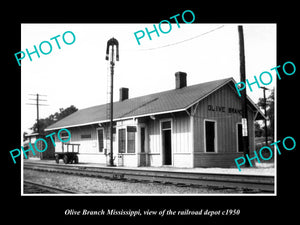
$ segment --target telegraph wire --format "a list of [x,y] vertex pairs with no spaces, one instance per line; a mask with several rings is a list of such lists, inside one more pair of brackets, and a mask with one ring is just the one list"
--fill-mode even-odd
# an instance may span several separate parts
[[203,36],[207,34],[211,33],[224,27],[226,25],[222,25],[218,27],[203,33],[193,37],[186,39],[182,41],[180,41],[173,43],[157,47],[150,48],[146,49],[141,49],[138,51],[143,51],[154,50],[167,47],[179,44],[195,39]]

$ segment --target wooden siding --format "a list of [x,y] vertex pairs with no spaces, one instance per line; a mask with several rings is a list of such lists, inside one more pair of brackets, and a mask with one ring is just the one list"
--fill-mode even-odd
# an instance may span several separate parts
[[[151,166],[162,166],[163,162],[162,157],[162,130],[161,125],[162,121],[171,120],[172,128],[171,138],[172,142],[172,166],[179,167],[229,167],[235,165],[234,160],[236,157],[240,157],[242,153],[237,152],[237,123],[241,123],[241,114],[236,112],[228,112],[229,107],[240,111],[241,107],[240,98],[235,93],[231,86],[227,84],[204,99],[198,105],[194,105],[188,112],[191,113],[195,112],[192,118],[185,112],[170,113],[161,115],[156,115],[154,120],[149,117],[120,121],[116,122],[116,131],[114,145],[115,164],[121,166],[138,166],[142,165]],[[97,133],[98,125],[88,125],[79,127],[69,128],[71,135],[70,143],[76,143],[80,144],[80,151],[79,160],[82,162],[91,162],[106,163],[108,158],[103,152],[99,152],[98,140]],[[135,153],[118,154],[118,130],[127,126],[136,126],[137,130],[135,138]],[[217,151],[213,153],[209,153],[205,152],[204,143],[204,120],[211,120],[216,121]],[[254,147],[254,124],[253,122],[254,112],[248,107],[250,147],[250,153],[253,153]],[[141,156],[140,149],[140,126],[145,127],[145,152]],[[107,147],[108,126],[104,127],[104,146]],[[55,134],[56,147],[56,151],[61,151],[61,143]],[[215,110],[207,110],[210,104]],[[82,138],[83,135],[91,138]],[[216,106],[221,107],[217,111]]]
[[149,153],[152,154],[160,154],[161,150],[161,144],[160,129],[160,125],[158,120],[150,121],[149,121],[148,125],[149,143]]
[[149,162],[150,166],[162,166],[162,149],[161,126],[161,122],[171,120],[172,128],[172,134],[171,138],[172,144],[172,165],[182,167],[192,167],[192,149],[190,131],[191,133],[190,122],[190,118],[185,111],[182,113],[176,113],[165,115],[162,117],[158,117],[154,120],[149,120],[147,124],[148,131],[149,137],[148,135],[149,144],[148,142],[149,150]]
[[234,160],[235,158],[243,156],[243,153],[216,153],[218,154],[210,153],[196,153],[194,159],[197,164],[195,164],[195,167],[236,167]]
[[185,113],[183,114],[173,114],[175,115],[173,119],[172,138],[172,145],[174,153],[191,153],[190,138],[190,120],[189,116]]
[[[222,167],[226,167],[234,165],[234,159],[242,154],[237,152],[237,133],[236,124],[241,122],[241,113],[233,113],[228,111],[229,108],[233,108],[239,110],[241,109],[241,102],[239,97],[234,92],[229,83],[200,102],[195,113],[194,118],[194,167],[209,167],[213,166]],[[217,139],[217,151],[213,153],[206,153],[204,146],[204,120],[206,119],[216,121]],[[254,144],[254,136],[253,111],[248,108],[248,112],[249,122],[250,152],[253,152]],[[214,107],[215,111],[209,110],[208,109],[209,104]],[[225,108],[216,109],[216,106]]]
[[[104,153],[104,150],[103,152],[99,152],[98,142],[96,130],[99,126],[93,125],[87,125],[89,126],[85,126],[70,128],[68,128],[71,134],[71,139],[68,143],[73,143],[80,144],[79,151],[80,154],[78,155],[79,159],[79,162],[86,162],[97,163],[106,164],[106,157]],[[58,129],[55,133],[55,142],[56,146],[55,148],[55,152],[61,152],[62,150],[62,144],[57,135]],[[91,138],[82,138],[81,134],[82,135],[91,135]]]
[[[80,144],[79,157],[79,162],[87,162],[96,163],[107,164],[109,157],[105,155],[105,151],[100,152],[97,134],[97,129],[102,129],[97,125],[90,125],[81,127],[67,128],[71,133],[71,139],[68,143],[73,143]],[[118,130],[124,128],[127,126],[136,126],[137,122],[134,120],[126,120],[122,121],[118,121],[116,125],[116,131],[114,143],[114,163],[119,166],[138,166],[138,159],[137,152],[139,151],[138,146],[138,132],[135,133],[136,146],[135,147],[135,153],[129,153],[119,154],[118,149]],[[109,153],[109,143],[108,138],[109,130],[108,126],[104,126],[104,148],[107,148]],[[62,144],[58,138],[56,130],[55,141],[56,145],[55,150],[57,152],[62,152]],[[83,138],[89,136],[90,134],[90,138]]]
[[[97,139],[96,128],[95,126],[83,126],[85,127],[81,127],[71,128],[69,129],[71,133],[71,143],[76,143],[80,144],[80,153],[100,153],[99,151]],[[91,138],[81,138],[81,135],[86,135],[89,134],[91,135]]]
[[[115,160],[115,164],[118,166],[126,166],[137,167],[139,162],[138,161],[138,154],[137,154],[139,150],[138,147],[138,140],[139,132],[137,120],[131,119],[127,120],[119,121],[116,123],[116,135],[114,143],[114,156],[116,156]],[[118,149],[119,147],[118,143],[119,137],[119,129],[123,129],[127,127],[128,126],[135,126],[137,129],[135,133],[135,153],[124,153],[120,154]],[[126,139],[127,139],[127,132],[125,135]],[[127,148],[127,140],[126,141],[126,150]]]

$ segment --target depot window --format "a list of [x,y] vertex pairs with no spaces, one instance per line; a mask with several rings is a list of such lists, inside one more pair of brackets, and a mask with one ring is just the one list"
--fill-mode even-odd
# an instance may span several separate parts
[[126,133],[125,134],[125,129],[119,129],[119,134],[118,132],[119,138],[119,153],[125,153],[125,145],[126,147],[125,143],[126,141],[125,137]]
[[127,152],[130,153],[135,153],[135,141],[136,127],[134,126],[129,126],[131,127],[127,127]]
[[99,152],[103,152],[104,144],[104,129],[100,128],[98,129],[97,130],[98,146],[98,148]]
[[119,153],[135,153],[136,131],[136,127],[134,126],[126,126],[128,127],[119,129],[118,134],[119,138],[118,136],[119,144],[118,142],[119,148]]

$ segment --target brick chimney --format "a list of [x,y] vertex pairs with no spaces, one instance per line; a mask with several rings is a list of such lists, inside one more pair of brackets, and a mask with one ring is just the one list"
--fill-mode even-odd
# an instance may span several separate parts
[[174,88],[179,89],[187,86],[186,78],[187,74],[188,73],[183,72],[179,72],[181,71],[175,73],[175,79],[176,87]]
[[119,102],[120,100],[120,102],[125,100],[129,98],[129,89],[124,87],[123,87],[119,89],[120,95]]

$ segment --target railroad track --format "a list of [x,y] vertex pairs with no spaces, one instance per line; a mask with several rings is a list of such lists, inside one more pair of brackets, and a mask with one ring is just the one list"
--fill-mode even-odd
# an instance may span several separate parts
[[50,186],[37,183],[30,181],[24,180],[23,184],[24,186],[24,194],[61,194],[74,194],[76,193],[68,190],[55,187]]
[[274,176],[245,175],[229,174],[202,173],[190,172],[168,171],[155,170],[155,168],[152,170],[145,170],[128,168],[108,167],[99,167],[79,166],[75,164],[71,165],[52,164],[24,162],[24,168],[41,171],[53,172],[77,175],[92,177],[107,178],[109,179],[139,181],[153,182],[157,182],[169,184],[184,185],[192,185],[219,188],[230,188],[241,189],[247,192],[253,193],[268,192],[274,193]]

